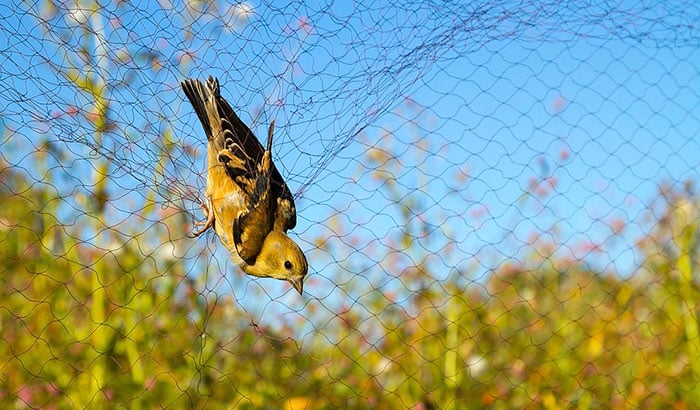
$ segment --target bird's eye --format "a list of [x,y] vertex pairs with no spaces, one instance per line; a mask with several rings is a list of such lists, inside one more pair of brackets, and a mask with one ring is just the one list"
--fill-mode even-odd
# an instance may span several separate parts
[[288,270],[292,268],[292,263],[288,260],[284,262],[284,268]]

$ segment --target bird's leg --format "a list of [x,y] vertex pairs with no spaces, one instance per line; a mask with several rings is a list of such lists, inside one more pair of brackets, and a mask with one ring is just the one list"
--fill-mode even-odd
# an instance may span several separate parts
[[200,226],[203,228],[196,230],[190,234],[188,234],[189,237],[194,238],[199,236],[214,225],[214,217],[213,206],[212,201],[210,195],[207,194],[205,197],[205,202],[199,204],[202,210],[205,215],[206,219],[204,222],[195,221],[194,224],[196,226]]

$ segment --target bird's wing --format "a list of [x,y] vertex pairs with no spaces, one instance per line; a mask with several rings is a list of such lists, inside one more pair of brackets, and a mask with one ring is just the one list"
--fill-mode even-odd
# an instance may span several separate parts
[[[233,133],[235,137],[231,146],[227,146],[233,153],[253,160],[245,162],[245,170],[242,175],[233,177],[243,185],[247,185],[247,188],[241,188],[249,192],[253,192],[253,184],[259,184],[257,177],[259,171],[258,167],[266,150],[248,127],[236,114],[226,100],[217,93],[220,112],[236,132]],[[296,224],[296,210],[292,194],[277,168],[270,158],[269,180],[271,192],[270,198],[277,201],[278,212],[275,217],[275,227],[284,230],[293,229]],[[274,122],[269,127],[267,152],[270,152]],[[208,83],[212,80],[210,76]],[[252,201],[253,205],[257,201]]]
[[243,260],[250,264],[254,264],[266,236],[274,227],[276,215],[276,204],[272,189],[272,170],[271,151],[274,122],[270,126],[268,134],[267,148],[264,152],[261,160],[256,167],[255,178],[248,180],[249,185],[249,210],[234,220],[232,236],[237,251]]
[[[274,204],[270,195],[269,178],[261,175],[257,178],[260,183],[256,197],[257,201],[251,206],[249,211],[244,213],[234,220],[232,228],[232,235],[234,244],[239,255],[245,262],[252,265],[255,261],[261,249],[266,236],[273,230],[275,213]],[[267,182],[267,187],[262,186]]]

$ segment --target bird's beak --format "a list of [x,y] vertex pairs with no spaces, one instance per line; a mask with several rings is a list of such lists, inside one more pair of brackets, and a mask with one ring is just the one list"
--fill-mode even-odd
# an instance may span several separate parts
[[288,281],[301,296],[303,293],[303,279],[289,278]]

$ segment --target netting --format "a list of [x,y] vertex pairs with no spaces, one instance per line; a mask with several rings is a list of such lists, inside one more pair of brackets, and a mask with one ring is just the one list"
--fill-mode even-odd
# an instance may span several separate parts
[[[0,343],[0,407],[26,408],[452,408],[691,408],[700,402],[700,340],[698,332],[700,209],[697,187],[700,158],[700,7],[696,1],[550,1],[370,3],[326,2],[106,2],[46,0],[0,6]],[[311,269],[301,297],[285,282],[243,275],[213,233],[194,239],[186,237],[202,217],[200,206],[206,181],[205,136],[179,85],[184,78],[219,77],[223,95],[260,139],[273,119],[276,125],[273,159],[295,195],[299,222],[291,235],[306,253]]]

